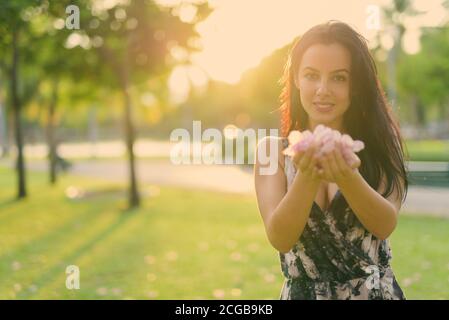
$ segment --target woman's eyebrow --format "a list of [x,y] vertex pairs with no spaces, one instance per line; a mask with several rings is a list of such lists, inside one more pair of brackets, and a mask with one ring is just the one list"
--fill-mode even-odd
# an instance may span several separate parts
[[[347,69],[343,68],[342,69],[338,69],[331,72],[332,73],[343,72],[347,72],[348,74],[350,73]],[[311,67],[306,67],[302,69],[304,70],[309,69],[316,72],[318,72],[320,71],[316,69]]]

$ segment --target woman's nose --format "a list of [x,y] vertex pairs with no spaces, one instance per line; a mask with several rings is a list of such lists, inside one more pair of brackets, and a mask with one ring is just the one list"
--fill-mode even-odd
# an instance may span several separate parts
[[322,79],[319,83],[318,85],[317,92],[316,91],[317,95],[329,94],[329,89],[327,80],[326,79]]

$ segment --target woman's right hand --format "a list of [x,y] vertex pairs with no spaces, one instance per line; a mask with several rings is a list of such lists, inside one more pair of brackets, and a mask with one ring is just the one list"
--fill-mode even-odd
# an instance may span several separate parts
[[300,172],[305,178],[309,179],[314,182],[318,182],[320,179],[319,173],[318,162],[319,157],[317,153],[318,152],[316,143],[312,143],[307,149],[306,151],[299,151],[293,156],[292,160],[296,170]]

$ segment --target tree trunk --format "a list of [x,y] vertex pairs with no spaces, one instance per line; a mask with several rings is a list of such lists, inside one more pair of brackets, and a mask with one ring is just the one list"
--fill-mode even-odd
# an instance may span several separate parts
[[127,52],[123,60],[116,59],[109,49],[105,45],[100,48],[105,57],[113,62],[114,69],[118,77],[123,94],[125,111],[124,118],[125,141],[127,153],[129,169],[129,209],[139,207],[140,201],[137,184],[135,162],[135,158],[133,148],[135,138],[133,121],[132,120],[132,109],[131,100],[129,92],[129,57]]
[[397,26],[394,26],[394,32],[393,36],[394,38],[394,42],[393,47],[389,50],[387,60],[387,72],[388,80],[387,85],[388,89],[388,98],[394,111],[396,111],[397,96],[396,77],[396,69],[398,50],[398,41],[399,41],[397,33],[398,31]]
[[1,152],[0,157],[5,157],[7,154],[8,147],[7,146],[8,141],[7,128],[7,120],[6,109],[4,105],[3,106],[2,101],[0,101],[0,144]]
[[21,123],[21,105],[18,93],[19,56],[19,51],[18,47],[19,35],[17,28],[14,28],[12,32],[12,52],[11,85],[11,97],[13,113],[14,129],[17,151],[17,157],[16,168],[18,176],[18,199],[25,198],[27,194],[26,189],[25,167],[23,151],[23,139]]
[[420,128],[424,128],[426,124],[426,115],[424,106],[419,97],[420,96],[414,95],[413,98],[413,100],[416,112],[416,117],[417,123]]
[[439,119],[442,120],[446,118],[445,115],[446,117],[446,107],[447,105],[444,100],[440,100],[438,104],[439,108]]
[[140,199],[137,186],[136,174],[135,161],[135,157],[133,148],[135,139],[134,125],[132,119],[132,106],[131,99],[129,91],[129,73],[127,61],[127,58],[125,58],[125,62],[122,69],[121,76],[121,80],[123,95],[124,93],[125,111],[124,120],[126,148],[127,152],[129,168],[129,208],[134,208],[139,207],[140,203]]
[[52,96],[50,101],[48,113],[47,132],[48,155],[49,159],[49,181],[52,185],[56,184],[57,178],[57,145],[55,137],[55,113],[57,104],[58,94],[58,84],[56,79],[53,84],[53,88]]
[[98,128],[96,112],[96,106],[92,105],[89,109],[88,116],[88,137],[90,145],[91,152],[90,153],[90,157],[92,158],[96,158],[97,156],[96,147],[97,149],[98,133]]

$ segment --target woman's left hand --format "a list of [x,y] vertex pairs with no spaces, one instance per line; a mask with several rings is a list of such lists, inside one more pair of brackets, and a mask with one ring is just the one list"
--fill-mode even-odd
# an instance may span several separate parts
[[319,159],[319,163],[321,166],[321,168],[318,172],[320,178],[329,182],[336,183],[338,184],[346,181],[355,176],[358,172],[361,162],[358,156],[354,152],[350,152],[351,161],[351,165],[349,165],[342,155],[340,145],[337,141],[334,149],[330,152],[323,154]]

